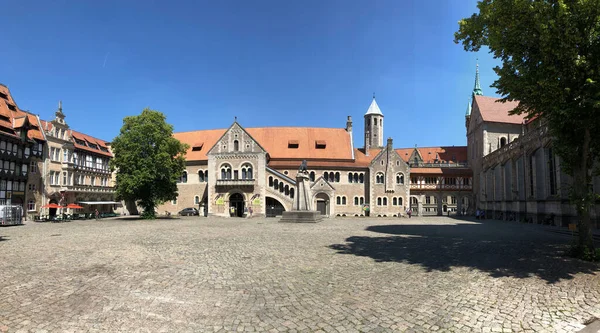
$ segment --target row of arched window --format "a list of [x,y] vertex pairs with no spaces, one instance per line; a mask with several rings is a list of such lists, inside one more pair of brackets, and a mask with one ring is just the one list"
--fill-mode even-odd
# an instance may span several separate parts
[[346,197],[344,196],[337,196],[336,199],[336,205],[346,205],[347,203]]
[[[379,184],[384,184],[385,182],[385,177],[384,173],[380,172],[379,171],[376,175],[376,183]],[[397,175],[396,173],[396,184],[400,184],[400,185],[404,184],[404,176],[402,173],[398,173]]]
[[365,204],[364,203],[364,197],[360,196],[362,197],[354,197],[354,205],[356,206]]
[[326,181],[331,182],[335,182],[339,183],[340,181],[340,173],[338,172],[324,172],[323,175],[323,177]]
[[281,193],[293,199],[294,197],[294,191],[295,191],[293,187],[290,188],[289,185],[285,184],[279,180],[270,176],[269,175],[268,181],[268,185],[275,190],[277,190]]
[[348,182],[351,183],[364,183],[364,174],[362,173],[348,173]]
[[[401,197],[393,197],[391,201],[393,206],[403,206],[403,198]],[[378,197],[377,200],[377,205],[380,206],[387,206],[388,204],[388,198],[386,197]]]
[[253,180],[254,178],[253,169],[251,164],[246,163],[241,166],[240,170],[233,170],[230,164],[225,164],[221,165],[220,172],[221,170],[220,177],[221,180],[232,180],[232,179],[236,180],[240,179],[245,180]]

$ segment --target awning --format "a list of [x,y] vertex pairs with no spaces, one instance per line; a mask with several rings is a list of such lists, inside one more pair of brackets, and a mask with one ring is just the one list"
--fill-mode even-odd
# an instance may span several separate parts
[[79,204],[94,205],[121,205],[121,202],[111,201],[80,201]]

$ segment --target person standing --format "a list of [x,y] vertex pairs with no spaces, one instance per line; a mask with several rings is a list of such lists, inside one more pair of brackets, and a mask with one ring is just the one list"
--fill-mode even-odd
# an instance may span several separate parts
[[99,220],[99,213],[98,209],[95,209],[95,219],[98,220]]

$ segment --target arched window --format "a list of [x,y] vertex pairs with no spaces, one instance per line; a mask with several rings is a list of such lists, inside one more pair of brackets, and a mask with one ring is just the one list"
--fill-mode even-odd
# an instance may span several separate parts
[[239,151],[239,142],[238,140],[234,140],[233,145],[234,143],[234,151],[237,151],[235,152]]
[[336,204],[339,205],[341,204],[341,198],[342,197],[338,196],[336,198]]
[[323,177],[325,181],[329,181],[329,174],[328,172],[324,172]]
[[207,182],[208,182],[208,170],[204,171],[204,181]]
[[353,181],[353,175],[352,173],[348,173],[348,183],[352,183]]
[[384,174],[382,173],[377,173],[376,176],[376,183],[379,184],[383,184],[384,182]]
[[397,199],[395,196],[392,201],[392,205],[395,206],[397,205]]
[[268,181],[269,187],[273,187],[274,185],[273,181],[273,177],[271,176],[269,176]]
[[279,181],[276,179],[275,179],[273,184],[273,188],[277,190],[278,188],[279,190]]
[[187,183],[187,171],[183,171],[182,175],[180,179],[180,182],[183,183]]
[[342,199],[342,205],[346,205],[347,204],[347,200],[345,196],[343,196]]
[[288,195],[289,197],[289,186],[287,185],[285,185],[285,195]]
[[221,166],[221,179],[225,180],[229,180],[232,179],[232,170],[230,165],[229,164],[225,164]]
[[359,198],[358,197],[354,197],[354,205],[357,206],[359,205]]
[[403,199],[404,198],[400,197],[398,199],[398,204],[399,206],[403,206]]
[[173,199],[175,200],[172,200],[172,203],[171,201],[172,205],[177,205],[177,199]]
[[364,197],[360,197],[359,200],[359,204],[362,205],[364,204]]
[[199,205],[199,196],[195,196],[194,199],[194,203],[195,205]]
[[242,165],[242,179],[246,179],[251,180],[253,179],[253,174],[252,165],[248,163],[246,163]]
[[205,175],[203,170],[199,170],[198,173],[199,178],[199,182],[205,182],[205,178],[204,175]]
[[387,206],[387,197],[384,197],[383,200],[383,205],[386,206]]
[[377,205],[380,206],[382,205],[382,198],[378,197],[377,200]]
[[361,184],[364,183],[364,174],[361,173],[359,176],[359,181]]
[[285,183],[281,182],[279,184],[279,189],[280,193],[284,193],[284,184]]
[[507,139],[503,137],[500,139],[500,147],[502,147],[506,145],[507,141]]
[[310,181],[314,182],[315,180],[315,172],[313,171],[311,171],[309,175],[309,177]]
[[399,184],[404,184],[404,175],[400,173],[396,175],[396,183]]
[[358,183],[359,182],[359,178],[358,173],[354,173],[353,175],[354,181],[354,183]]
[[294,196],[294,188],[290,188],[290,198],[292,198],[293,200]]
[[335,174],[335,182],[339,182],[338,183],[340,182],[340,174],[341,173],[337,172]]

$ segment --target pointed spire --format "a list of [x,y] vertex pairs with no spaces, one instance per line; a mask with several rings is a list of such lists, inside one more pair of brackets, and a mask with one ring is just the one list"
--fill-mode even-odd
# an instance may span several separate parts
[[58,110],[62,111],[62,101],[60,100],[59,99]]
[[473,96],[478,95],[483,95],[483,93],[480,85],[479,70],[478,60],[477,58],[476,70],[475,83],[473,91]]
[[375,95],[373,95],[373,99],[371,104],[370,105],[366,114],[364,115],[369,115],[374,114],[383,116],[383,115],[375,99]]

